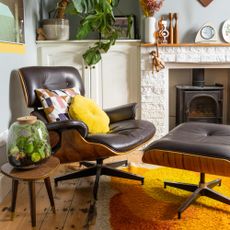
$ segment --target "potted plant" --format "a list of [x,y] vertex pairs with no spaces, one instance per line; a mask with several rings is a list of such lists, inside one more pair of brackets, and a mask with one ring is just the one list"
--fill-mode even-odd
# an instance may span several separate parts
[[[52,40],[69,40],[69,20],[65,18],[65,10],[68,4],[69,4],[69,0],[60,0],[62,1],[58,1],[57,4],[56,8],[50,11],[49,12],[49,18],[47,19],[43,19],[42,22],[42,28],[44,33],[42,34],[40,33],[42,32],[40,29],[38,32],[39,35],[44,35],[42,36],[44,37],[39,37],[38,40],[45,40],[43,39]],[[41,8],[43,5],[42,0],[41,2]]]
[[51,153],[51,149],[49,141],[49,137],[47,129],[45,125],[42,121],[38,120],[36,116],[27,116],[23,117],[17,118],[17,121],[10,126],[8,138],[7,147],[8,158],[9,162],[13,167],[23,169],[28,169],[33,168],[43,162],[50,157]]
[[113,8],[117,6],[120,0],[71,0],[68,5],[66,9],[65,13],[70,14],[78,14],[81,18],[80,26],[77,32],[77,39],[85,39],[90,32],[97,32],[103,36],[103,40],[99,40],[83,54],[83,58],[88,65],[92,65],[95,64],[101,60],[101,52],[107,52],[111,46],[115,44],[119,34],[114,25],[115,20],[113,12]]

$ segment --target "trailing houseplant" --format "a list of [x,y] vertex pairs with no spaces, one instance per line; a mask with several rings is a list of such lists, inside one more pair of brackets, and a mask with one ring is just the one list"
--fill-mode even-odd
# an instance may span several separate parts
[[68,14],[78,14],[81,18],[80,26],[77,32],[77,39],[85,39],[90,32],[98,32],[103,38],[103,40],[99,39],[94,45],[94,46],[89,48],[83,55],[85,62],[89,65],[95,64],[101,60],[101,53],[107,52],[112,45],[114,45],[118,37],[118,32],[114,26],[115,19],[113,12],[113,8],[117,6],[120,0],[71,0],[69,3],[67,8],[65,12]]

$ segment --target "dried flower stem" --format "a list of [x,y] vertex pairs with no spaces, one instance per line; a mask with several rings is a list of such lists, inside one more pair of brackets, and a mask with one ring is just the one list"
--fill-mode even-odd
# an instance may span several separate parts
[[164,0],[140,0],[140,2],[144,15],[148,17],[151,16],[152,16],[156,13],[155,12],[159,11],[159,9],[160,9],[162,5]]

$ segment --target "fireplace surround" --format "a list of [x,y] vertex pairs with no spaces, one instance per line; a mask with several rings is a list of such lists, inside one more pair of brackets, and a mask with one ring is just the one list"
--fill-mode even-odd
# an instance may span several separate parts
[[226,44],[226,46],[213,44],[209,45],[206,44],[190,45],[178,46],[165,46],[159,47],[160,58],[166,63],[166,68],[158,72],[152,72],[151,59],[150,52],[156,48],[154,46],[142,45],[141,50],[141,115],[142,119],[147,119],[155,124],[157,131],[155,137],[156,140],[169,132],[169,98],[170,97],[169,90],[169,69],[183,69],[202,68],[206,69],[211,68],[221,68],[228,69],[230,62],[230,46]]

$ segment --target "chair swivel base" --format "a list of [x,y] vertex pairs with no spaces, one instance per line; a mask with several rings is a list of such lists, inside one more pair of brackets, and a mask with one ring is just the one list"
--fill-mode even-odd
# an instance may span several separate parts
[[127,165],[127,160],[123,161],[115,162],[107,164],[103,164],[103,159],[99,159],[95,161],[97,162],[96,163],[88,162],[80,162],[80,164],[86,166],[87,168],[71,173],[61,176],[57,177],[54,179],[55,185],[56,187],[59,181],[60,181],[78,178],[91,176],[96,175],[93,191],[94,198],[96,201],[97,197],[97,196],[99,181],[101,175],[113,176],[116,177],[129,179],[141,181],[141,182],[143,186],[144,181],[144,177],[140,176],[127,172],[116,169],[114,168],[124,165],[128,166]]
[[177,188],[188,191],[193,192],[191,196],[183,203],[181,205],[178,210],[178,219],[182,218],[181,217],[181,213],[187,209],[195,200],[201,196],[206,196],[215,200],[228,204],[230,204],[230,198],[227,197],[211,189],[217,185],[221,186],[221,179],[217,179],[207,183],[205,183],[205,175],[204,173],[200,173],[200,180],[199,185],[182,183],[174,182],[167,182],[169,181],[164,182],[164,188],[166,188],[166,186]]

